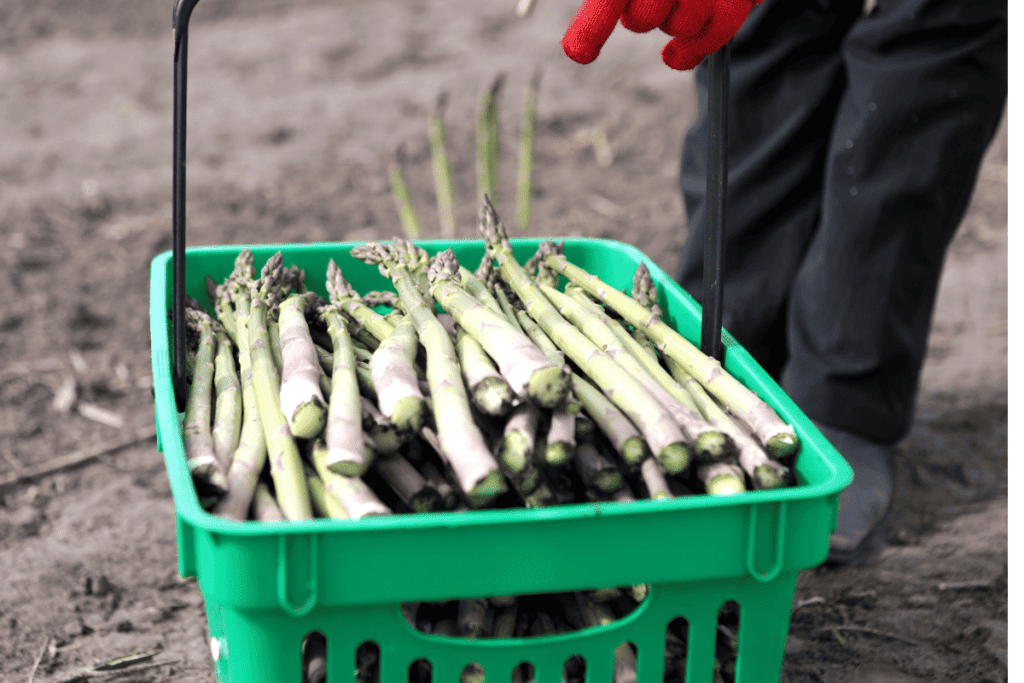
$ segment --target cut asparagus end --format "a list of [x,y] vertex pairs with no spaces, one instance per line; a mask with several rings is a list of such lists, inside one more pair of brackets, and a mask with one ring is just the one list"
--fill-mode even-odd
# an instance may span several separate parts
[[553,504],[555,499],[554,494],[548,484],[544,482],[534,490],[535,491],[524,498],[525,507],[530,508],[545,507]]
[[782,432],[770,438],[765,445],[770,455],[775,458],[784,458],[795,454],[799,447],[799,440],[794,433]]
[[410,499],[409,505],[415,513],[421,513],[432,512],[441,509],[443,501],[440,494],[435,490],[431,488],[425,488],[420,491]]
[[732,474],[721,474],[710,479],[706,485],[707,493],[713,495],[726,495],[744,492],[745,488],[743,481],[739,478]]
[[665,470],[668,474],[677,474],[685,470],[690,461],[691,455],[690,449],[684,443],[675,443],[669,445],[662,449],[656,456],[657,461]]
[[553,466],[559,466],[569,461],[574,454],[574,450],[569,444],[562,442],[557,442],[553,443],[549,443],[545,449],[544,456],[545,462]]
[[214,463],[203,464],[190,467],[190,471],[192,479],[197,491],[202,491],[204,495],[215,496],[222,496],[226,494],[228,490],[228,485],[226,476],[218,464]]
[[622,455],[625,462],[631,469],[636,469],[649,454],[649,450],[646,444],[641,437],[635,436],[628,439],[622,444]]
[[571,383],[570,375],[564,371],[562,367],[554,366],[547,366],[536,371],[531,375],[528,385],[528,396],[540,407],[551,409],[559,405],[565,398],[569,391]]
[[721,432],[715,431],[709,431],[701,434],[696,438],[693,450],[693,454],[696,459],[703,460],[722,460],[732,455],[735,451],[735,445],[727,435]]
[[367,445],[365,448],[365,457],[358,460],[354,459],[349,450],[328,451],[327,460],[327,468],[333,473],[348,477],[353,477],[362,476],[366,471],[374,458],[375,452],[371,446]]
[[390,419],[393,426],[400,431],[410,433],[418,433],[425,423],[426,405],[422,398],[415,396],[405,396],[396,402]]
[[756,467],[754,473],[754,480],[759,489],[772,489],[781,487],[785,485],[788,479],[788,469],[780,465],[770,464],[763,464]]
[[606,493],[612,493],[622,488],[624,481],[621,473],[616,470],[609,470],[596,473],[592,476],[591,482],[595,488]]
[[326,424],[327,414],[327,409],[320,397],[314,397],[313,399],[299,405],[289,420],[289,430],[292,435],[298,438],[313,439],[323,431]]
[[539,469],[528,467],[520,475],[517,482],[519,490],[523,495],[528,495],[533,493],[538,487],[541,481]]
[[486,476],[480,483],[473,487],[471,491],[467,492],[467,497],[469,502],[472,507],[482,507],[498,496],[504,493],[508,490],[504,477],[499,471],[493,471]]
[[399,435],[392,424],[385,425],[376,425],[370,429],[369,433],[375,449],[380,455],[390,455],[397,452],[405,441],[403,437]]
[[512,473],[517,473],[523,470],[526,466],[527,462],[530,458],[532,445],[526,436],[517,431],[513,431],[508,434],[504,438],[499,456],[502,464]]
[[474,404],[485,414],[493,416],[501,416],[507,414],[512,406],[515,396],[507,382],[498,377],[486,377],[474,388],[473,397]]

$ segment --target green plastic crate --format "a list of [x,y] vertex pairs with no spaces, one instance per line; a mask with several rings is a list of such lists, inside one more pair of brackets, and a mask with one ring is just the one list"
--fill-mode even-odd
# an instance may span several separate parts
[[[741,606],[736,683],[779,680],[797,573],[824,562],[835,523],[839,492],[852,480],[852,470],[787,396],[728,334],[723,334],[726,368],[776,409],[796,429],[803,442],[796,466],[797,487],[719,497],[703,495],[669,500],[584,504],[552,508],[399,515],[381,518],[269,523],[226,521],[201,509],[188,472],[172,387],[169,318],[172,296],[171,253],[153,259],[150,312],[158,446],[163,452],[175,502],[180,576],[195,577],[204,596],[218,680],[222,683],[300,682],[302,640],[314,630],[326,635],[329,681],[354,681],[355,651],[367,640],[380,646],[380,683],[406,683],[411,663],[424,657],[431,663],[433,682],[456,683],[465,665],[475,662],[485,667],[487,683],[509,682],[514,667],[525,661],[535,666],[536,683],[559,683],[565,661],[574,654],[586,659],[586,683],[611,682],[614,649],[627,640],[638,648],[638,682],[663,681],[666,625],[678,616],[688,620],[687,681],[711,683],[718,612],[728,599]],[[501,640],[440,638],[414,631],[400,613],[403,602],[591,589],[651,583],[649,597],[630,615],[614,624],[556,636]],[[645,261],[659,287],[665,319],[691,341],[700,339],[700,307],[645,255],[629,245],[609,240],[565,239],[566,257],[616,287],[628,287],[637,264]],[[313,244],[251,245],[258,269],[276,250],[284,251],[285,266],[296,264],[307,270],[306,286],[325,295],[324,278],[331,257],[359,291],[391,288],[378,271],[347,254],[355,243]],[[242,245],[187,249],[187,294],[210,306],[203,278],[225,279]],[[484,254],[481,240],[418,242],[431,254],[451,246],[463,263],[474,268]],[[512,240],[520,263],[535,252],[539,239]]]

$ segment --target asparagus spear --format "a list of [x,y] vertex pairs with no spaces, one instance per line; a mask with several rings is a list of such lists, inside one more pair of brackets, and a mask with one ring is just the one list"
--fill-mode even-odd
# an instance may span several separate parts
[[432,462],[426,461],[421,464],[419,468],[422,474],[429,486],[438,492],[440,499],[440,507],[444,510],[453,510],[459,503],[458,494]]
[[[572,395],[581,403],[588,416],[597,424],[630,469],[636,468],[649,453],[647,446],[636,427],[602,392],[574,371],[571,375]],[[564,362],[564,355],[525,311],[517,311],[519,321],[530,338],[550,357],[557,362]]]
[[752,480],[756,489],[769,489],[781,487],[787,483],[790,473],[789,469],[768,456],[758,443],[752,438],[719,407],[698,382],[687,374],[680,365],[670,358],[668,363],[673,374],[691,394],[696,404],[712,424],[725,433],[736,443],[738,449],[737,458],[740,466]]
[[404,503],[415,512],[421,513],[434,511],[440,509],[442,505],[442,498],[438,491],[400,454],[395,454],[385,458],[376,459],[374,467],[391,489],[395,491]]
[[572,324],[565,320],[544,296],[513,257],[511,245],[493,207],[485,196],[480,209],[480,230],[493,258],[498,261],[502,277],[512,288],[526,307],[528,313],[575,364],[595,382],[620,410],[627,414],[644,436],[655,455],[669,471],[681,471],[689,461],[690,453],[681,430],[664,408],[645,391],[627,371],[592,342]]
[[317,515],[327,518],[340,519],[348,519],[348,516],[341,504],[336,498],[328,493],[324,483],[309,464],[304,463],[304,470],[312,504]]
[[460,285],[470,294],[475,297],[488,308],[499,315],[504,315],[504,312],[499,303],[490,290],[486,282],[464,267],[460,266],[459,271]]
[[649,458],[641,464],[640,470],[644,483],[647,487],[650,498],[654,499],[669,498],[673,497],[665,477],[665,472],[655,460]]
[[[660,404],[682,430],[683,434],[692,442],[704,432],[709,431],[708,426],[698,412],[687,407],[676,399],[651,377],[637,359],[623,348],[613,331],[595,314],[576,301],[550,286],[541,284],[540,289],[559,313],[581,330],[592,342],[598,346],[611,358],[622,366],[647,394]],[[660,463],[671,473],[675,474],[686,468],[688,460],[662,458],[656,453]]]
[[253,517],[256,521],[267,522],[271,522],[286,521],[286,518],[266,483],[261,481],[257,485],[254,493],[252,505],[253,509]]
[[428,120],[429,139],[433,168],[439,215],[441,238],[446,239],[453,239],[455,235],[455,203],[450,164],[445,149],[445,130],[443,120],[443,115],[448,95],[442,92],[438,98],[434,113]]
[[423,234],[422,223],[413,206],[411,196],[402,171],[401,164],[404,154],[404,149],[400,147],[396,152],[396,160],[390,165],[389,174],[392,192],[397,212],[405,235],[410,239],[419,239]]
[[498,178],[500,147],[498,129],[498,118],[497,99],[505,78],[504,74],[499,74],[495,79],[490,89],[484,92],[480,97],[477,118],[477,157],[478,201],[486,195],[497,201]]
[[569,388],[569,379],[566,368],[557,364],[548,357],[524,334],[515,328],[506,317],[496,314],[460,287],[456,281],[460,269],[453,251],[449,249],[435,257],[429,271],[432,295],[466,332],[473,336],[496,363],[500,372],[520,399],[528,399],[545,408],[555,407],[564,399]]
[[373,401],[364,396],[360,396],[361,414],[363,431],[370,437],[370,442],[375,452],[385,456],[397,452],[408,436],[407,434],[399,434],[392,423],[379,411]]
[[233,288],[234,316],[236,320],[236,337],[238,344],[244,422],[242,426],[238,445],[233,454],[227,474],[228,492],[213,512],[219,516],[240,521],[246,518],[259,476],[266,462],[267,454],[266,442],[260,418],[251,357],[248,323],[250,312],[251,283],[236,282]]
[[[306,319],[306,314],[317,302],[319,297],[312,292],[289,295],[280,306],[279,319],[281,339],[282,366],[280,396],[281,408],[288,420],[289,429],[294,437],[308,439],[317,436],[325,427],[327,416],[327,406],[319,387],[319,362]],[[342,330],[345,324],[339,320]],[[335,352],[335,364],[339,355]]]
[[785,457],[795,452],[800,444],[794,429],[779,418],[771,407],[724,370],[718,361],[703,354],[687,340],[641,305],[582,269],[570,263],[553,242],[548,241],[540,246],[545,252],[545,263],[613,309],[633,326],[642,330],[658,347],[663,354],[677,362],[690,375],[696,379],[732,413],[748,425],[761,443],[776,457]]
[[319,314],[327,325],[333,348],[332,363],[331,391],[327,414],[325,438],[327,450],[327,467],[338,474],[349,476],[359,476],[368,468],[373,456],[373,449],[366,446],[363,441],[361,396],[356,371],[356,361],[349,335],[340,311],[333,305],[320,306]]
[[603,456],[592,443],[584,443],[577,446],[576,457],[573,461],[584,483],[589,487],[604,493],[611,493],[621,488],[624,484],[622,475],[613,463]]
[[544,453],[544,459],[548,465],[556,466],[564,464],[572,458],[576,450],[576,414],[570,412],[567,402],[573,398],[569,395],[567,401],[557,407],[551,412],[546,439],[546,447]]
[[441,452],[453,469],[461,487],[473,505],[482,506],[507,489],[497,462],[490,453],[479,429],[474,422],[452,342],[448,334],[419,294],[412,280],[409,267],[410,255],[391,245],[390,249],[377,241],[355,247],[351,253],[365,262],[378,265],[383,275],[392,279],[407,315],[412,318],[421,342],[427,351],[427,375],[431,396],[435,405],[444,405],[444,410],[433,410]]
[[[656,396],[663,396],[666,392],[671,398],[669,407],[694,444],[694,457],[699,460],[723,459],[735,453],[735,444],[723,433],[717,429],[702,416],[689,393],[662,367],[655,356],[650,355],[625,329],[621,324],[611,318],[578,287],[571,286],[565,291],[573,300],[596,315],[614,335],[623,350],[631,355],[630,368],[657,382]],[[643,368],[637,370],[637,364]]]
[[534,149],[534,126],[536,111],[537,94],[539,89],[541,74],[539,67],[534,73],[526,88],[520,125],[519,166],[518,166],[516,211],[517,222],[521,234],[525,235],[529,232],[532,206],[532,176]]
[[326,280],[326,286],[331,303],[339,307],[348,315],[358,322],[380,341],[386,339],[394,331],[394,326],[381,315],[365,304],[357,292],[344,278],[341,270],[332,258],[328,265]]
[[465,381],[474,404],[484,415],[499,416],[507,414],[516,398],[513,391],[478,341],[460,326],[456,333],[455,347]]
[[266,297],[273,282],[271,275],[275,268],[281,269],[281,254],[279,251],[268,263],[260,282],[252,285],[249,323],[250,348],[253,371],[253,381],[271,468],[271,474],[279,504],[285,517],[289,519],[312,519],[312,511],[297,446],[288,428],[287,419],[281,410],[279,381],[270,356],[267,326],[267,306]]
[[520,404],[514,408],[511,415],[505,425],[504,434],[499,451],[500,462],[512,473],[521,472],[532,458],[534,450],[539,417],[539,411],[533,403],[527,401]]
[[223,466],[216,454],[210,432],[216,340],[214,334],[214,323],[208,314],[188,307],[185,312],[186,322],[199,337],[199,341],[191,387],[187,401],[184,431],[187,460],[192,479],[201,495],[208,493],[217,496],[224,494],[228,488]]
[[742,492],[746,490],[742,469],[731,463],[725,462],[712,462],[699,465],[697,469],[697,475],[704,485],[707,493],[714,495],[723,495]]
[[426,418],[426,404],[418,383],[415,368],[415,360],[419,344],[412,318],[406,317],[380,345],[374,353],[369,366],[380,412],[388,418],[398,431],[409,433],[418,432]]
[[358,477],[349,477],[337,474],[328,467],[328,448],[323,438],[317,438],[312,444],[310,459],[317,474],[323,482],[326,492],[340,503],[346,515],[353,520],[367,516],[391,515],[391,510],[381,502],[365,482]]

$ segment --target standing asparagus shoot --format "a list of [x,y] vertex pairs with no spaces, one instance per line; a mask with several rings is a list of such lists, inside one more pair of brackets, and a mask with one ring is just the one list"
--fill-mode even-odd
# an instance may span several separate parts
[[521,235],[526,235],[529,231],[531,222],[532,202],[532,175],[534,156],[534,130],[537,96],[540,84],[541,71],[538,67],[526,88],[520,125],[520,129],[516,209],[516,219]]
[[445,129],[443,121],[443,115],[448,95],[442,92],[438,97],[434,114],[428,119],[429,142],[433,168],[439,216],[440,234],[443,239],[453,239],[455,235],[455,199],[450,164],[445,148]]
[[505,74],[499,74],[495,79],[490,89],[480,95],[477,117],[477,157],[478,201],[486,195],[497,201],[498,175],[500,150],[497,100],[505,78]]
[[423,233],[422,223],[413,205],[410,192],[404,178],[402,167],[405,155],[404,148],[400,146],[396,151],[396,159],[392,163],[389,170],[389,174],[392,192],[396,208],[404,234],[410,239],[420,239]]

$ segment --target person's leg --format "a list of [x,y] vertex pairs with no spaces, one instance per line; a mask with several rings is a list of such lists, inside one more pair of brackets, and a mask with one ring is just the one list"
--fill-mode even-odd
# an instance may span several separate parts
[[880,0],[874,12],[856,22],[842,48],[847,86],[838,110],[826,159],[820,219],[814,237],[797,273],[788,302],[787,337],[789,356],[780,384],[854,467],[854,483],[841,494],[838,527],[832,539],[831,561],[842,563],[854,558],[885,513],[892,494],[892,448],[910,429],[938,284],[946,249],[968,206],[985,149],[996,132],[1005,101],[1007,84],[1006,3],[992,0]]
[[[835,115],[845,84],[840,48],[845,35],[862,10],[862,0],[766,0],[752,12],[731,46],[726,234],[724,254],[723,326],[777,379],[785,358],[785,309],[790,286],[818,222],[822,171]],[[695,70],[699,102],[698,114],[685,139],[681,168],[681,182],[690,234],[683,250],[677,281],[701,302],[704,244],[708,74],[706,61]]]

